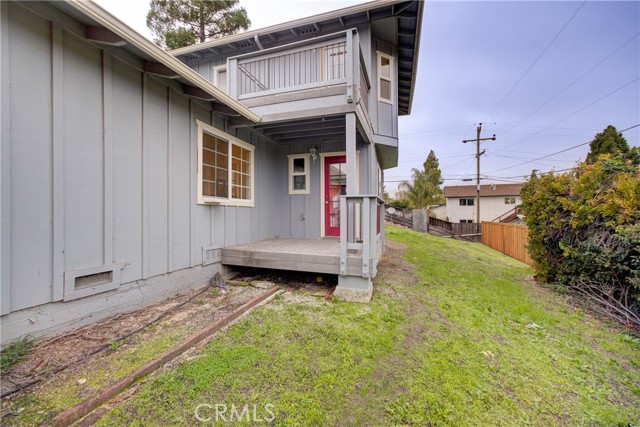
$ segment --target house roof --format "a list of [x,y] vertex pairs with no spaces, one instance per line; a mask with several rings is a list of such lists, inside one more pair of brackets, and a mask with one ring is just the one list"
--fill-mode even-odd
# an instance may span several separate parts
[[178,81],[182,84],[186,95],[207,100],[219,105],[218,109],[229,114],[242,116],[255,123],[262,121],[259,116],[218,88],[206,79],[170,54],[166,52],[96,4],[87,0],[66,0],[66,2],[51,2],[57,7],[68,13],[80,22],[86,25],[85,36],[90,41],[108,46],[115,46],[126,50],[144,60],[144,71]]
[[245,51],[258,50],[280,44],[285,40],[292,41],[310,39],[320,34],[339,31],[369,22],[396,17],[396,43],[398,50],[398,99],[399,115],[410,115],[418,60],[422,16],[425,2],[416,0],[377,0],[272,26],[245,32],[185,47],[171,51],[173,55],[187,61],[241,50]]
[[[515,196],[519,195],[523,184],[521,183],[516,183],[512,184],[492,184],[480,185],[480,197],[503,196]],[[460,186],[444,186],[444,192],[445,198],[468,197],[475,197],[477,192],[476,185],[462,185]]]

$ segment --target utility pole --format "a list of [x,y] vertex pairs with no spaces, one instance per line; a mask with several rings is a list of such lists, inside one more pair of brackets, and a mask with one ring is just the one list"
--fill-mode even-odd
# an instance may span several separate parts
[[496,140],[495,134],[489,138],[480,138],[482,123],[479,123],[477,129],[477,136],[475,140],[463,140],[462,143],[472,142],[476,142],[476,162],[477,166],[476,177],[476,181],[477,185],[476,190],[476,222],[480,224],[480,160],[480,156],[485,153],[485,150],[480,151],[480,147],[481,141]]

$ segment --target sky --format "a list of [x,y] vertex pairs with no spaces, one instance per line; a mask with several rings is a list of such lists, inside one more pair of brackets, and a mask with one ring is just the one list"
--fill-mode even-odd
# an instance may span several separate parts
[[[425,4],[420,44],[419,61],[411,115],[399,118],[399,166],[385,171],[385,188],[393,194],[399,181],[410,179],[412,168],[420,168],[431,149],[438,157],[446,186],[470,184],[462,180],[476,177],[475,143],[464,144],[461,140],[476,139],[478,123],[482,123],[481,139],[496,135],[496,140],[482,142],[481,173],[483,183],[521,181],[534,169],[543,172],[570,168],[585,157],[589,149],[588,144],[570,148],[588,142],[610,124],[621,130],[640,124],[640,1],[432,1]],[[252,30],[357,4],[363,1],[313,0],[239,0],[252,22]],[[151,38],[145,22],[149,2],[140,0],[97,0],[100,5],[140,33]],[[623,133],[630,146],[640,146],[640,125]]]

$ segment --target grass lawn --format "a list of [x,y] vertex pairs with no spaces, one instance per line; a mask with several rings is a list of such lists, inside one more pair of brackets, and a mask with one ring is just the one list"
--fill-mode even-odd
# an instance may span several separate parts
[[[221,418],[215,423],[215,405],[226,405],[227,420],[233,405],[242,419],[233,425],[266,425],[247,419],[276,417],[270,425],[297,426],[389,426],[393,425],[438,426],[588,426],[592,425],[615,426],[640,425],[640,341],[566,304],[562,298],[530,282],[531,269],[482,245],[455,241],[388,227],[389,248],[375,282],[374,297],[369,306],[284,295],[257,310],[214,339],[194,357],[148,381],[135,396],[108,412],[96,425],[121,426],[230,425]],[[202,404],[199,415],[208,421],[200,423],[193,413]]]

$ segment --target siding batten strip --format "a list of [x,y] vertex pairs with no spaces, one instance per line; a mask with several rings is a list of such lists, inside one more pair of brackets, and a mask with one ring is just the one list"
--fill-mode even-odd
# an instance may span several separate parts
[[192,99],[188,99],[189,117],[189,187],[190,191],[189,210],[189,224],[190,230],[189,251],[190,266],[193,267],[197,264],[195,261],[195,256],[198,252],[198,249],[194,247],[196,241],[195,216],[195,212],[196,206],[195,202],[197,197],[196,190],[196,179],[194,171],[197,171],[197,161],[196,157],[197,153],[197,136],[194,131],[196,124]]
[[167,251],[167,272],[171,272],[174,270],[173,249],[173,217],[172,200],[173,193],[172,188],[173,168],[173,164],[171,152],[172,148],[172,134],[171,119],[173,115],[172,100],[173,102],[173,90],[169,87],[167,87],[167,131],[166,152],[167,150],[167,240],[168,244]]
[[114,180],[113,171],[113,122],[112,115],[113,111],[112,94],[112,56],[102,49],[103,81],[103,157],[104,188],[103,192],[104,202],[104,258],[103,263],[108,266],[114,262],[114,245],[113,238],[114,216],[114,191],[113,184]]
[[148,240],[149,234],[149,192],[148,190],[149,180],[148,176],[149,172],[149,131],[148,124],[149,120],[148,91],[148,74],[143,72],[142,85],[142,178],[142,271],[142,278],[145,279],[149,277],[149,249],[148,251],[149,244]]
[[9,37],[8,2],[0,2],[0,80],[1,104],[0,127],[1,131],[0,144],[0,196],[1,200],[0,215],[0,314],[4,315],[11,311],[10,286],[10,267],[11,263],[10,254],[11,236],[10,223],[10,208],[11,196],[10,191],[11,187],[10,182],[11,173],[10,162],[10,135],[9,131],[10,115],[9,53]]
[[63,76],[63,28],[57,23],[52,23],[52,174],[52,203],[53,207],[52,266],[53,278],[52,301],[61,301],[64,296],[64,270],[65,266],[64,251],[64,118],[63,89],[64,85]]

